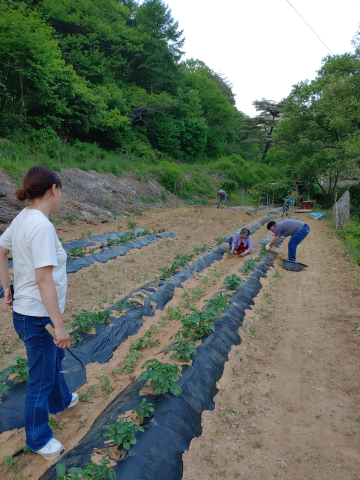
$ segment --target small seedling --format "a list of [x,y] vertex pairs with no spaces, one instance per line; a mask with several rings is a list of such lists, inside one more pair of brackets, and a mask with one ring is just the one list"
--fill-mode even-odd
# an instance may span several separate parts
[[172,359],[178,359],[183,362],[190,362],[190,355],[197,355],[197,350],[195,347],[195,342],[191,340],[185,340],[181,338],[180,332],[177,332],[176,337],[176,343],[172,346],[171,350],[176,352],[169,357]]
[[55,420],[54,418],[50,417],[48,421],[48,425],[55,431],[59,431],[63,429],[64,427],[64,425],[61,425],[59,420]]
[[10,387],[8,387],[5,383],[1,383],[0,381],[0,402],[1,404],[2,396],[7,394],[8,394],[8,393],[10,389]]
[[76,246],[67,251],[67,255],[69,258],[72,257],[81,257],[85,256],[86,252],[86,247]]
[[217,246],[223,245],[221,244],[225,242],[223,241],[225,241],[223,237],[216,237],[218,238],[214,238],[214,242],[215,241]]
[[142,422],[144,418],[149,416],[151,414],[150,413],[154,411],[153,404],[149,402],[148,403],[144,397],[139,407],[140,408],[135,409],[136,417],[136,421]]
[[[12,476],[7,478],[11,480],[18,478],[21,480],[26,480],[23,474],[19,465],[15,465],[18,460],[18,459],[11,456],[5,456],[3,460],[0,464],[0,468],[3,469],[7,469],[8,472],[11,472]],[[25,453],[25,451],[23,448],[23,452]]]
[[127,224],[128,227],[131,228],[135,228],[137,224],[136,222],[132,221],[128,221]]
[[84,392],[79,394],[79,401],[86,402],[90,402],[92,399],[92,397],[89,392]]
[[29,368],[27,359],[17,356],[13,359],[17,362],[16,363],[15,365],[11,365],[6,368],[2,371],[0,373],[0,377],[1,377],[8,375],[15,375],[13,379],[14,382],[24,382],[28,380],[29,372]]
[[236,275],[237,274],[232,274],[232,275],[225,277],[224,283],[224,287],[227,289],[232,290],[239,290],[239,289],[241,285],[241,278]]
[[126,422],[123,418],[120,418],[118,422],[114,424],[107,426],[108,430],[104,434],[105,437],[108,437],[113,440],[116,444],[121,446],[127,450],[130,449],[131,445],[136,444],[135,432],[139,431],[144,432],[144,428],[136,425],[131,421]]
[[113,388],[111,387],[109,378],[105,376],[102,376],[100,379],[100,388],[103,394],[110,394],[113,390]]
[[213,313],[205,311],[199,311],[192,309],[194,313],[186,316],[182,319],[182,323],[184,334],[189,337],[193,340],[196,341],[206,336],[215,331],[215,327],[213,323],[215,316]]
[[90,332],[92,328],[96,326],[101,323],[102,323],[109,319],[110,313],[108,310],[104,312],[91,312],[87,310],[83,310],[78,314],[73,314],[72,316],[75,320],[67,325],[66,327],[68,330],[78,328],[85,332]]
[[116,480],[116,475],[114,470],[109,466],[110,462],[104,455],[101,460],[100,465],[91,462],[86,464],[83,469],[76,467],[70,467],[66,475],[66,467],[62,464],[56,464],[56,473],[57,477],[56,480],[83,480],[87,479],[96,480]]
[[155,389],[158,394],[165,393],[169,391],[176,396],[182,392],[181,388],[176,382],[180,377],[180,370],[178,366],[167,363],[163,363],[155,359],[153,359],[145,362],[142,366],[142,368],[146,367],[146,371],[142,372],[140,376],[141,379],[151,380],[151,386]]

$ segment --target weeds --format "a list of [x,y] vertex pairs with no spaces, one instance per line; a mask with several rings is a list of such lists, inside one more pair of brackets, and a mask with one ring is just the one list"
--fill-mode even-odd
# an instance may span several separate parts
[[51,429],[57,432],[57,431],[61,431],[64,427],[64,425],[61,425],[59,420],[55,420],[54,418],[50,417],[48,421],[48,425],[49,425]]
[[15,465],[19,458],[15,458],[11,456],[5,456],[1,463],[0,464],[0,468],[3,469],[7,469],[7,471],[12,473],[13,474],[10,478],[10,480],[14,480],[14,479],[18,478],[21,480],[26,480],[24,476],[21,471],[21,467],[19,465]]

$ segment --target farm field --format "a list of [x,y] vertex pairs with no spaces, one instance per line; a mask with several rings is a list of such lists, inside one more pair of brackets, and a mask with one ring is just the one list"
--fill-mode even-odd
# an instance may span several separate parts
[[[360,427],[359,338],[360,332],[358,276],[355,268],[345,258],[327,222],[309,219],[307,213],[298,216],[312,227],[309,236],[298,248],[298,260],[310,267],[298,273],[282,270],[281,259],[287,257],[287,240],[280,246],[274,266],[261,281],[262,287],[251,310],[246,311],[243,327],[239,331],[243,343],[232,348],[222,377],[217,384],[218,392],[215,398],[215,409],[202,413],[202,435],[192,440],[189,451],[183,455],[183,479],[256,478],[359,478],[360,462],[358,451]],[[66,322],[73,322],[73,315],[84,309],[95,312],[107,309],[135,290],[161,275],[161,268],[171,265],[175,256],[194,253],[194,259],[203,255],[198,249],[204,245],[211,249],[217,245],[216,238],[224,237],[241,227],[266,215],[264,210],[249,215],[244,211],[206,207],[180,207],[157,212],[147,212],[100,225],[76,224],[58,229],[58,235],[64,241],[117,231],[129,231],[128,222],[151,231],[164,229],[177,235],[173,238],[161,238],[153,243],[103,264],[97,263],[69,275]],[[115,349],[109,363],[90,363],[86,368],[87,383],[78,388],[85,400],[76,407],[52,418],[54,433],[70,452],[89,431],[95,420],[119,393],[140,376],[144,362],[152,358],[182,366],[182,361],[170,359],[170,353],[161,352],[172,340],[182,324],[173,312],[189,313],[191,308],[201,310],[206,300],[223,288],[225,277],[238,273],[244,262],[242,258],[225,253],[221,259],[183,283],[163,310],[154,308],[154,315],[146,317],[140,330]],[[0,323],[3,334],[0,349],[2,369],[12,363],[15,355],[24,356],[24,350],[13,329],[10,315],[1,302]],[[16,466],[25,478],[40,478],[52,464],[38,455],[28,453],[19,456]],[[125,362],[132,343],[151,330],[156,344],[141,351],[142,355],[131,372],[113,372]],[[2,457],[14,455],[24,444],[24,430],[6,431],[0,435]],[[258,242],[267,233],[265,225],[254,233],[255,250],[259,250]],[[2,478],[11,479],[15,470],[2,468]]]

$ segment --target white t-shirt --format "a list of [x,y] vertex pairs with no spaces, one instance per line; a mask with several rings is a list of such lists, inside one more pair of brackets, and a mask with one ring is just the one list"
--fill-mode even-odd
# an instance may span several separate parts
[[7,249],[11,249],[13,254],[13,265],[15,298],[13,308],[15,312],[29,316],[48,317],[48,313],[41,299],[40,291],[36,282],[35,269],[47,266],[53,266],[52,274],[57,293],[60,311],[64,313],[67,288],[66,262],[67,256],[57,236],[54,226],[41,211],[25,208],[15,218],[0,238],[0,245]]

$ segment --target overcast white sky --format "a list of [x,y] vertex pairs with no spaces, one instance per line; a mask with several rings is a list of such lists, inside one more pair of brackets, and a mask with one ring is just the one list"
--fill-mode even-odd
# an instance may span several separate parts
[[[202,60],[213,70],[224,75],[232,83],[238,109],[250,116],[257,115],[252,103],[256,99],[266,98],[270,100],[279,101],[290,93],[292,85],[304,80],[315,78],[316,72],[321,66],[322,58],[330,53],[327,49],[298,15],[286,0],[223,0],[219,2],[214,0],[164,0],[172,11],[172,15],[184,32],[186,39],[184,46],[185,58],[196,58]],[[357,32],[360,22],[360,0],[288,0],[335,55],[353,51],[351,39]]]

